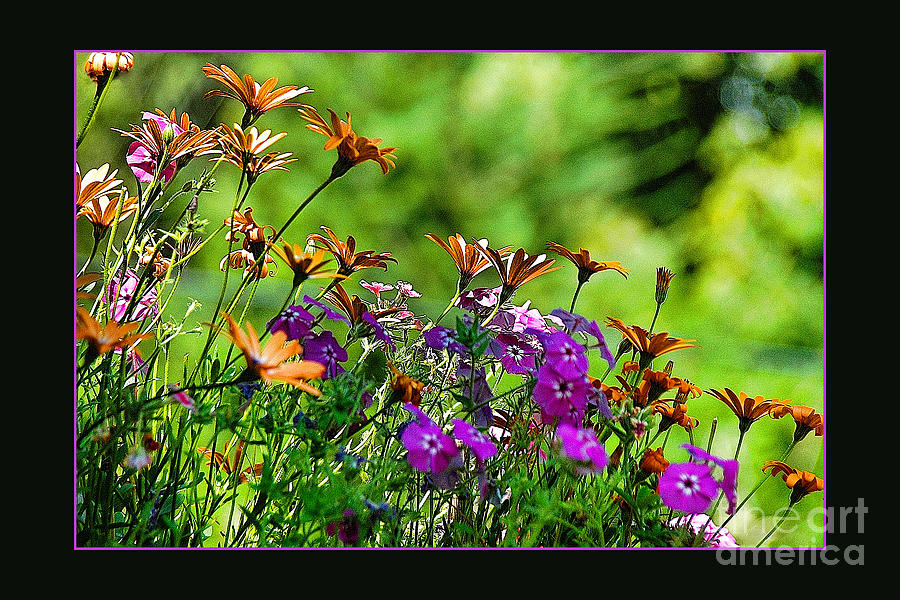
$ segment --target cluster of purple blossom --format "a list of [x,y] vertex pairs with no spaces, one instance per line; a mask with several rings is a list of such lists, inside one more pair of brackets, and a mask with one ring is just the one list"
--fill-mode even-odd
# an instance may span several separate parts
[[[346,349],[342,347],[332,332],[326,329],[315,332],[313,326],[317,321],[316,317],[302,306],[294,305],[285,309],[266,325],[271,333],[282,331],[286,334],[288,340],[299,340],[304,347],[304,359],[322,363],[326,368],[321,379],[330,379],[346,371],[340,363],[348,360],[348,354]],[[329,318],[349,323],[347,318],[333,311],[324,305],[306,296],[303,301],[320,307]]]

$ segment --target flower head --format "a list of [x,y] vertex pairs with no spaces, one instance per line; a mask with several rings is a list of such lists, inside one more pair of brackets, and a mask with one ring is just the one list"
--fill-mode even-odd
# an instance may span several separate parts
[[286,340],[297,340],[302,342],[313,335],[310,329],[316,318],[304,308],[298,305],[293,305],[288,307],[267,323],[267,329],[272,333],[279,331],[283,331],[286,335]]
[[270,146],[288,134],[284,132],[271,136],[271,130],[266,130],[261,133],[253,126],[246,132],[237,124],[232,128],[222,124],[218,137],[223,159],[241,169],[245,174],[249,184],[254,183],[262,173],[272,170],[286,170],[285,165],[295,161],[290,152],[284,153],[272,152],[264,153]]
[[137,198],[135,197],[121,199],[117,196],[111,198],[107,196],[99,196],[79,208],[77,212],[76,218],[83,217],[92,224],[94,240],[101,240],[112,225],[114,221],[123,221],[136,212],[138,208]]
[[673,425],[677,425],[681,427],[686,431],[692,431],[699,423],[698,419],[690,416],[686,413],[688,408],[686,403],[674,403],[670,405],[663,401],[659,401],[651,404],[652,410],[654,414],[660,414],[662,418],[659,425],[659,431],[665,431]]
[[536,358],[539,350],[531,344],[524,335],[516,333],[500,333],[490,342],[489,352],[499,359],[505,370],[512,374],[525,374],[533,372],[536,367]]
[[109,171],[109,163],[90,170],[82,177],[76,165],[75,182],[76,196],[75,200],[76,216],[80,209],[96,200],[105,199],[104,203],[109,204],[107,196],[120,193],[121,178],[116,180],[117,170]]
[[292,285],[297,288],[308,279],[330,278],[335,279],[345,279],[347,275],[325,271],[326,265],[331,261],[324,259],[325,250],[320,249],[314,253],[305,251],[297,244],[290,244],[285,242],[281,247],[273,245],[272,250],[279,258],[285,262],[294,274]]
[[355,511],[348,508],[344,512],[342,517],[338,520],[329,522],[326,526],[325,533],[330,536],[337,536],[340,541],[346,544],[354,544],[359,540],[360,534],[360,524]]
[[739,465],[738,461],[733,459],[724,459],[710,454],[697,447],[690,444],[683,444],[682,447],[686,449],[695,460],[704,461],[715,464],[721,468],[723,475],[719,485],[728,500],[729,506],[727,512],[731,515],[736,509],[737,499],[736,490]]
[[592,260],[588,251],[581,247],[577,254],[555,242],[547,241],[547,250],[551,251],[571,261],[578,269],[578,281],[581,283],[587,282],[592,275],[606,270],[614,270],[618,272],[627,279],[629,270],[621,266],[620,262],[600,261]]
[[133,333],[140,325],[140,321],[135,321],[121,324],[112,320],[101,326],[99,322],[86,310],[76,306],[76,341],[87,340],[88,346],[88,352],[85,358],[85,365],[89,364],[98,356],[106,353],[115,348],[124,349],[139,341],[153,337],[152,333],[137,334]]
[[333,110],[328,109],[331,116],[331,122],[330,126],[312,106],[303,106],[298,110],[304,120],[308,121],[307,128],[329,138],[324,147],[325,151],[337,148],[338,158],[332,168],[332,178],[340,177],[354,166],[369,160],[378,163],[384,174],[388,173],[389,169],[396,166],[393,161],[396,157],[392,154],[396,147],[378,148],[382,141],[380,138],[370,138],[359,136],[352,130],[350,112],[346,113],[348,121],[342,121]]
[[455,330],[439,326],[433,326],[424,332],[424,338],[427,345],[432,348],[439,350],[445,349],[458,354],[464,354],[465,348],[455,339]]
[[[229,450],[229,445],[226,441],[224,452],[219,452],[207,447],[198,447],[197,450],[199,454],[210,459],[206,464],[209,466],[215,465],[216,469],[223,472],[227,475],[231,475],[237,471],[240,467],[242,462],[245,442],[242,440],[238,442],[234,457],[231,461],[228,456]],[[245,483],[249,480],[248,475],[258,477],[262,474],[263,463],[258,463],[244,468],[238,475],[239,483]]]
[[401,435],[401,440],[408,452],[407,460],[412,467],[420,471],[438,474],[444,471],[450,464],[452,459],[459,454],[455,441],[449,436],[445,434],[437,424],[429,421],[427,423],[411,422],[404,429]]
[[339,343],[331,331],[325,330],[320,333],[307,339],[304,344],[304,359],[314,361],[325,365],[325,371],[322,377],[324,379],[332,378],[344,371],[343,367],[338,363],[345,362],[348,358],[348,353]]
[[453,432],[455,437],[471,448],[473,453],[479,461],[483,461],[497,454],[498,450],[496,446],[491,439],[470,423],[459,419],[453,419],[454,428]]
[[[459,273],[456,292],[461,293],[468,288],[475,276],[489,268],[491,264],[479,250],[479,246],[486,247],[488,243],[486,239],[479,240],[477,244],[471,244],[466,242],[462,235],[458,233],[449,237],[447,243],[434,234],[429,233],[424,236],[436,243],[450,255]],[[501,259],[509,254],[511,246],[507,246],[496,250]]]
[[[170,181],[176,171],[182,168],[195,157],[215,152],[217,130],[203,130],[191,123],[186,113],[177,121],[174,109],[170,118],[159,119],[150,113],[144,112],[141,117],[145,119],[141,125],[131,125],[131,131],[116,130],[123,136],[134,139],[128,150],[129,163],[139,180],[149,182],[160,167],[160,163],[164,161],[163,169],[160,173],[164,181]],[[180,132],[175,135],[176,127]]]
[[609,463],[609,458],[604,448],[598,441],[593,431],[563,423],[557,427],[556,434],[560,444],[560,449],[563,456],[576,462],[576,472],[584,475],[601,472]]
[[555,371],[564,377],[575,379],[582,378],[587,374],[588,364],[585,348],[564,331],[558,331],[545,335],[539,337],[544,348],[546,364],[551,365]]
[[399,399],[399,402],[404,405],[411,405],[418,408],[421,402],[421,395],[425,385],[424,383],[403,373],[396,368],[393,363],[389,362],[389,367],[392,373],[390,380],[390,387]]
[[556,418],[566,421],[572,420],[573,415],[583,414],[587,403],[591,387],[585,374],[574,377],[565,376],[555,369],[554,365],[550,363],[544,363],[538,370],[536,383],[533,393],[534,400],[540,406],[544,422],[549,422]]
[[480,240],[476,242],[476,247],[495,269],[500,277],[502,283],[498,302],[502,305],[523,285],[542,275],[561,268],[560,266],[553,267],[555,260],[548,260],[544,254],[529,256],[521,248],[504,258],[498,250],[493,249],[488,246],[486,240]]
[[[136,293],[140,278],[133,270],[127,268],[123,276],[117,275],[111,278],[108,288],[102,299],[111,305],[110,309],[114,320],[120,323],[126,316],[126,312]],[[129,316],[136,321],[149,317],[154,317],[159,313],[159,308],[156,288],[151,285],[144,291],[139,300],[135,301]]]
[[670,463],[665,457],[661,447],[654,450],[654,449],[648,447],[645,451],[639,466],[643,470],[649,473],[657,474],[661,474],[669,467]]
[[710,508],[719,490],[718,482],[713,478],[711,466],[689,462],[688,463],[672,464],[660,475],[658,486],[658,492],[663,502],[667,507],[687,513],[702,513]]
[[711,520],[710,516],[701,513],[672,518],[667,524],[668,526],[676,529],[685,528],[690,531],[692,539],[703,530],[704,539],[711,547],[728,548],[737,548],[738,544],[732,534],[725,528],[716,526]]
[[243,379],[251,380],[260,379],[267,384],[276,381],[285,382],[316,396],[322,395],[320,391],[309,385],[307,381],[320,378],[325,370],[325,366],[320,363],[308,360],[285,362],[302,352],[302,348],[298,340],[291,340],[285,345],[287,337],[284,331],[277,331],[267,340],[265,346],[261,348],[258,335],[250,323],[246,323],[246,334],[228,313],[222,313],[229,325],[229,331],[222,333],[243,352],[247,365]]
[[787,415],[791,415],[795,422],[796,426],[793,438],[795,442],[799,442],[811,432],[815,431],[815,436],[822,436],[824,425],[822,415],[816,412],[812,407],[802,406],[777,405],[771,409],[770,414],[772,418],[779,419]]
[[711,389],[706,392],[722,401],[738,418],[740,431],[744,432],[748,430],[754,422],[770,413],[770,411],[780,406],[784,406],[787,402],[776,399],[767,400],[762,396],[749,397],[744,391],[737,394],[727,387],[722,391]]
[[262,114],[276,108],[283,107],[306,106],[289,100],[303,94],[314,91],[306,86],[300,87],[293,85],[284,86],[276,89],[278,79],[273,77],[268,79],[261,85],[249,74],[245,74],[242,78],[228,66],[224,65],[217,67],[208,63],[202,69],[206,76],[225,85],[227,89],[223,90],[215,89],[206,92],[205,98],[218,96],[236,99],[244,105],[245,110],[242,120],[241,126],[246,127],[256,121]]
[[380,298],[380,293],[388,291],[395,289],[392,285],[379,282],[374,282],[370,283],[364,280],[360,280],[360,285],[368,290]]
[[657,270],[657,276],[655,294],[655,299],[658,305],[665,302],[670,284],[671,281],[675,274],[666,267],[659,267]]
[[640,353],[640,362],[641,368],[647,367],[656,358],[666,353],[681,349],[694,347],[693,340],[670,337],[667,332],[660,332],[652,335],[641,327],[635,325],[627,326],[619,319],[607,317],[607,325],[619,330],[635,350]]
[[328,237],[317,234],[310,234],[307,238],[307,243],[318,243],[338,261],[338,273],[348,276],[361,269],[379,267],[387,271],[387,260],[396,263],[396,259],[392,258],[390,253],[377,253],[371,250],[356,252],[356,240],[351,234],[345,243],[339,240],[332,230],[325,226],[320,227],[325,231]]
[[584,316],[558,308],[551,311],[550,315],[560,320],[567,333],[571,336],[579,334],[587,340],[592,337],[594,342],[588,341],[586,345],[587,350],[598,349],[603,359],[607,361],[611,370],[615,367],[616,359],[612,354],[607,344],[598,324],[593,320],[589,320]]
[[85,72],[95,83],[99,80],[105,78],[112,72],[127,72],[134,66],[134,55],[130,52],[91,52],[86,61],[84,67]]
[[824,490],[824,481],[813,473],[796,469],[780,461],[766,461],[762,468],[763,472],[769,471],[773,477],[780,474],[787,487],[791,489],[790,504],[794,504],[802,498],[810,493]]

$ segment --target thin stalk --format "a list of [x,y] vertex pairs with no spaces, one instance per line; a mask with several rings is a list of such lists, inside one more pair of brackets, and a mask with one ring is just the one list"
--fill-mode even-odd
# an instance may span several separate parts
[[117,71],[118,71],[118,63],[122,53],[117,53],[116,58],[116,67],[104,78],[98,78],[97,87],[91,105],[88,110],[88,114],[76,139],[76,149],[80,146],[94,120],[99,108],[106,96]]
[[585,282],[580,280],[574,293],[569,312],[574,313],[576,302],[580,291]]
[[794,504],[792,501],[785,510],[781,518],[776,524],[756,545],[756,547],[760,547],[781,525],[787,517],[790,511]]

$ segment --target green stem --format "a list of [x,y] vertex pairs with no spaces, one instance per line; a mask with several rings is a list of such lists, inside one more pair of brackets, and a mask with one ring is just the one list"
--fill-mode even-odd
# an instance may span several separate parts
[[585,282],[586,281],[579,281],[578,285],[574,293],[569,312],[574,313],[577,298],[581,289]]
[[776,524],[756,545],[756,547],[760,547],[781,525],[785,520],[794,504],[792,501],[785,510],[781,518]]
[[116,59],[116,67],[110,71],[108,75],[99,77],[97,83],[97,88],[91,105],[88,110],[88,115],[79,132],[76,141],[76,149],[80,146],[95,118],[96,114],[110,87],[110,85],[118,69],[118,64],[121,54],[117,54]]

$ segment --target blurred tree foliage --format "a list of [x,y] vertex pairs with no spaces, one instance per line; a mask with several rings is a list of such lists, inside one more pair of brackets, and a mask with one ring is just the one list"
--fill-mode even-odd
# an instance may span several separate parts
[[[234,100],[202,96],[219,85],[202,74],[204,63],[225,64],[260,81],[277,76],[279,85],[308,85],[316,91],[298,98],[321,111],[350,112],[355,132],[397,147],[397,169],[384,176],[372,162],[358,166],[325,190],[287,231],[286,240],[299,243],[324,224],[343,238],[354,234],[361,249],[392,252],[400,263],[383,271],[365,271],[353,280],[409,281],[424,295],[416,309],[434,318],[453,294],[457,274],[447,255],[423,235],[487,237],[493,246],[513,245],[537,255],[550,239],[573,249],[587,248],[594,259],[619,261],[632,271],[627,280],[610,271],[595,276],[579,295],[578,311],[602,323],[607,315],[647,327],[652,317],[656,267],[666,266],[677,274],[655,330],[697,340],[698,348],[675,353],[676,371],[706,389],[725,387],[823,408],[823,258],[824,182],[823,57],[821,53],[629,53],[555,52],[449,53],[138,52],[133,70],[117,78],[77,158],[82,172],[108,162],[136,190],[124,157],[129,140],[112,130],[140,122],[140,111],[187,111],[194,122],[207,127],[239,121],[243,108]],[[296,110],[280,108],[263,115],[257,127],[289,134],[271,149],[295,153],[288,171],[263,174],[248,200],[258,222],[278,227],[328,174],[336,155],[322,151],[324,137],[306,130]],[[205,306],[195,314],[197,322],[210,319],[220,283],[218,267],[226,246],[213,243],[189,266],[186,290]],[[525,285],[515,299],[545,311],[568,306],[575,286],[575,267],[561,259],[564,268]],[[240,173],[228,164],[216,171],[217,193],[202,197],[200,211],[214,230],[228,214]],[[285,269],[258,290],[248,319],[261,324],[282,304],[291,278]],[[759,434],[746,440],[745,451],[775,454],[786,445],[792,427],[780,421],[757,427]],[[697,400],[702,429],[714,415],[722,421],[715,448],[733,448],[733,415]],[[76,53],[77,127],[93,95],[94,85],[80,70],[88,53]],[[821,447],[797,455],[801,468],[821,468]],[[79,266],[89,250],[89,229],[78,223]],[[176,182],[199,175],[209,165],[195,159]],[[484,273],[474,285],[494,286],[494,277]],[[780,489],[770,501],[772,509],[781,506]],[[752,468],[744,476],[752,485],[759,468]],[[367,292],[352,282],[347,286],[362,296]],[[191,352],[187,344],[173,357]]]

